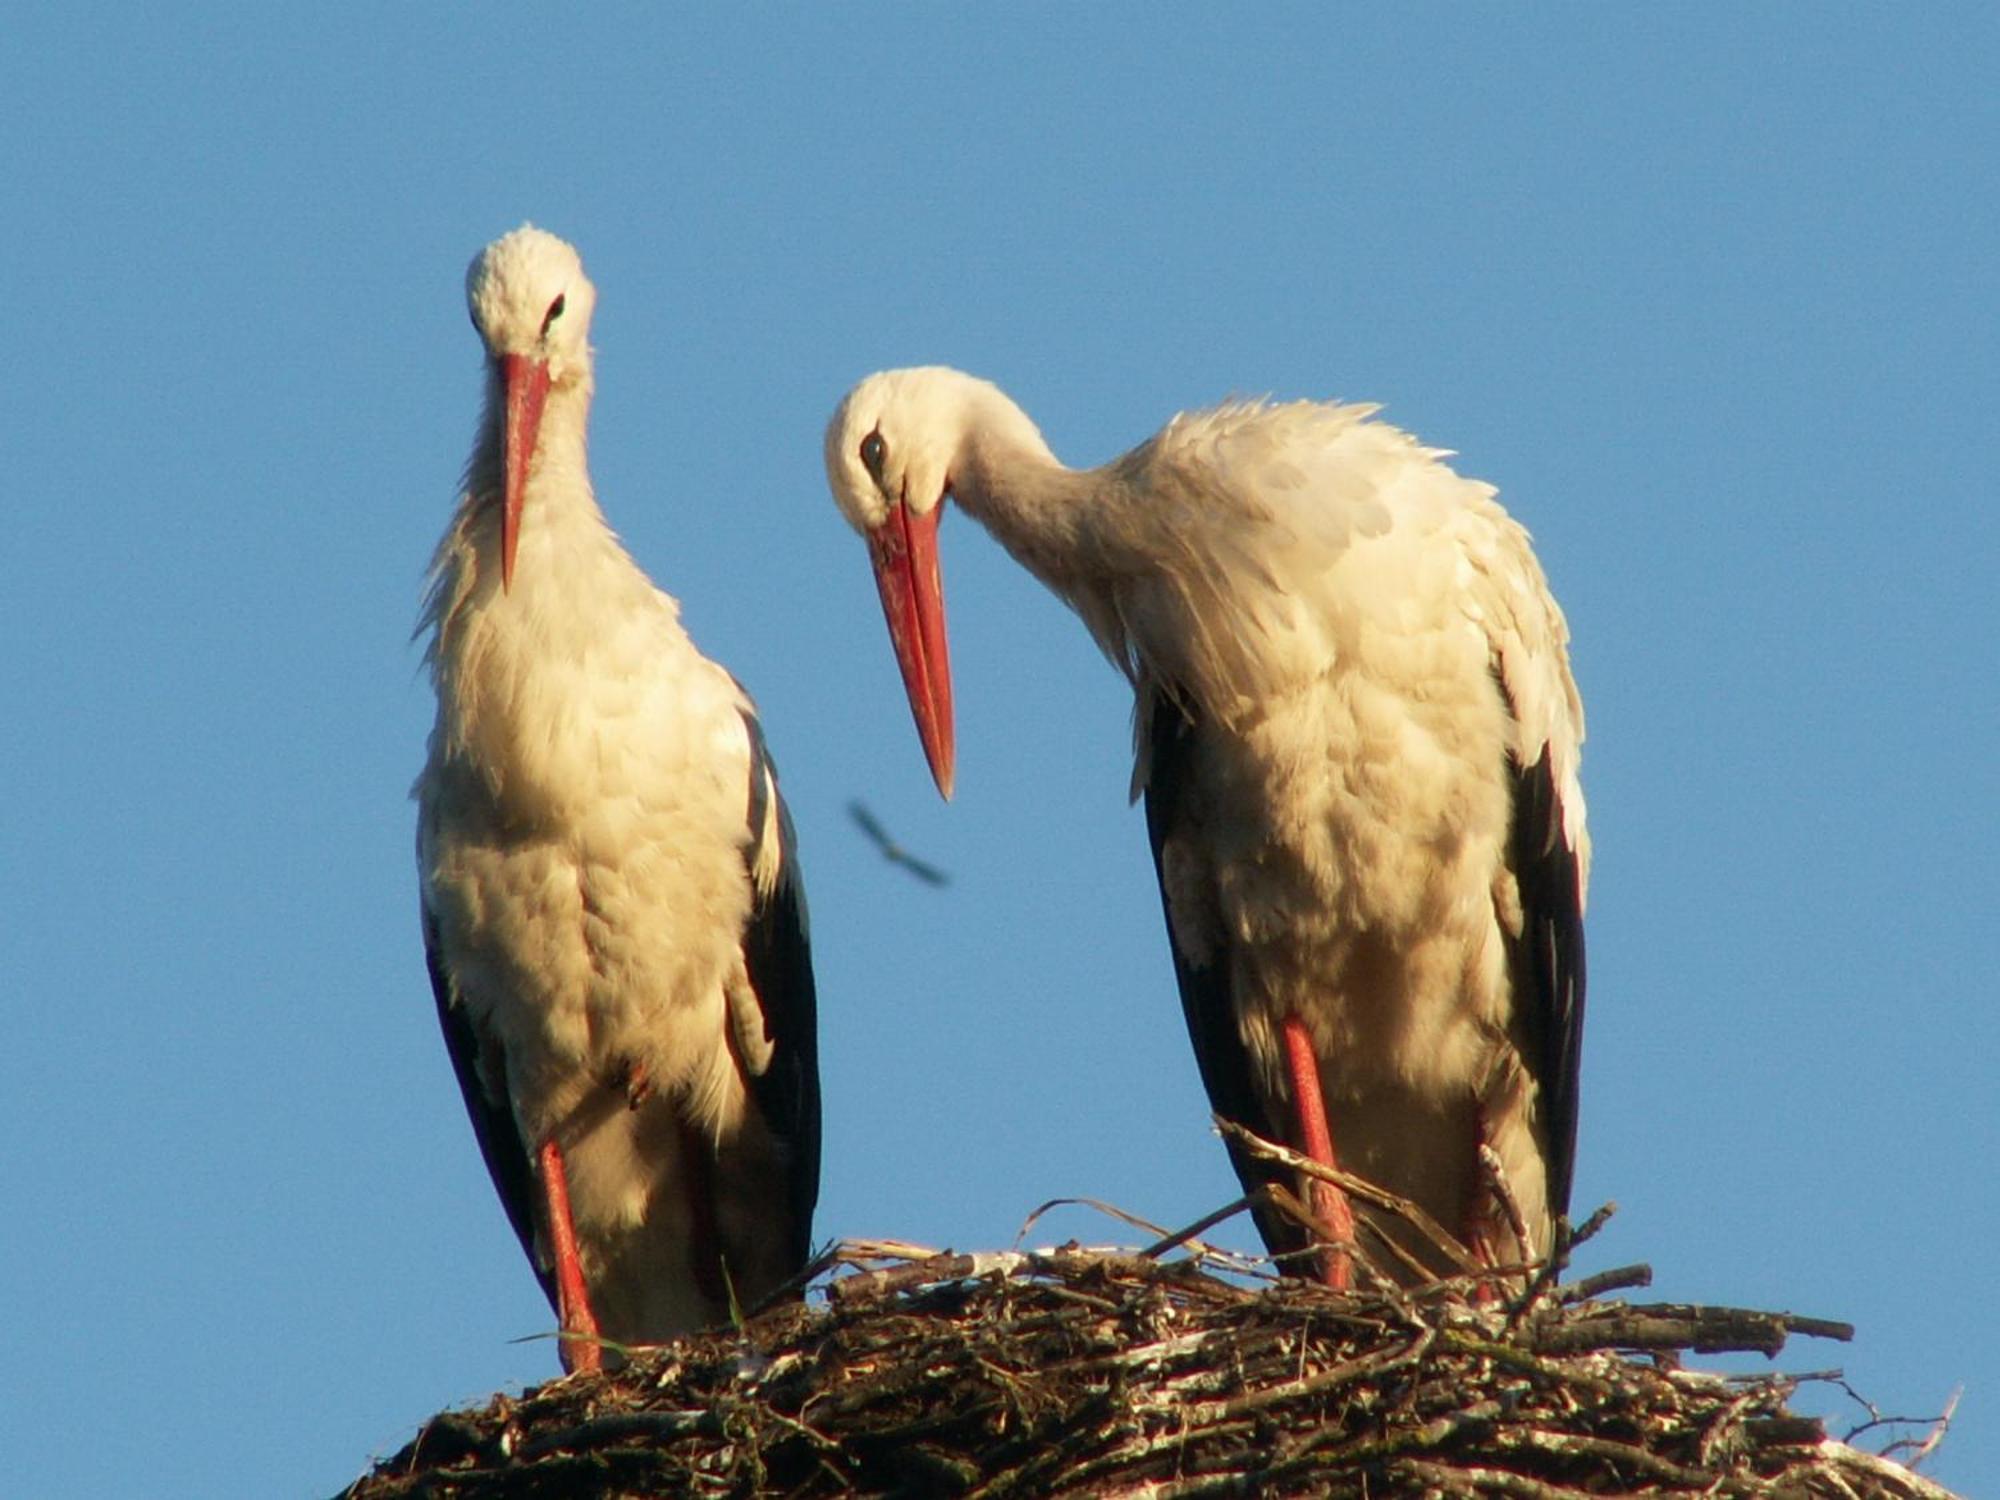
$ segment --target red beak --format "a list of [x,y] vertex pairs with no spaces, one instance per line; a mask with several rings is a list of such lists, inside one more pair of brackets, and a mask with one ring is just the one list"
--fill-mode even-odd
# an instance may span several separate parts
[[502,522],[502,573],[504,590],[511,587],[527,476],[534,456],[543,409],[551,380],[547,362],[512,353],[500,358],[505,397],[504,494]]
[[953,710],[946,628],[936,538],[942,504],[925,515],[913,515],[906,503],[892,506],[888,519],[869,538],[870,553],[888,627],[920,738],[936,784],[946,800],[952,795],[954,774]]

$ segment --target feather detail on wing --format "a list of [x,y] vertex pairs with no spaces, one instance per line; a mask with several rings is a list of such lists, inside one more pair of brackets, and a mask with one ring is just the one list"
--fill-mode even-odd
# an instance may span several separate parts
[[1507,858],[1519,897],[1518,931],[1508,932],[1515,986],[1515,1027],[1525,1065],[1537,1081],[1550,1213],[1566,1213],[1572,1184],[1580,1089],[1580,1054],[1586,979],[1583,924],[1590,860],[1590,843],[1579,777],[1584,714],[1567,659],[1568,630],[1522,527],[1491,505],[1467,550],[1472,566],[1468,609],[1487,632],[1495,677],[1510,716],[1514,738],[1506,750],[1514,811]]
[[[1157,697],[1144,705],[1147,777],[1145,788],[1147,822],[1179,993],[1198,1068],[1213,1112],[1270,1140],[1287,1140],[1282,1125],[1268,1117],[1255,1084],[1251,1059],[1241,1034],[1231,987],[1232,967],[1223,928],[1201,909],[1203,894],[1190,888],[1184,848],[1195,785],[1191,762],[1198,725],[1181,707]],[[1254,1215],[1264,1242],[1275,1255],[1306,1249],[1308,1241],[1294,1221],[1258,1208]],[[1231,1140],[1225,1143],[1237,1175],[1247,1193],[1268,1182],[1291,1182],[1288,1171],[1252,1157]]]
[[[421,911],[427,965],[443,1035],[480,1150],[503,1207],[552,1308],[558,1306],[554,1277],[541,1263],[535,1249],[537,1180],[533,1163],[506,1097],[505,1063],[497,1049],[485,1050],[465,1009],[457,1000],[441,954],[438,921],[426,904]],[[498,1075],[491,1080],[499,1089],[497,1102],[481,1072],[489,1070]]]
[[1521,932],[1515,941],[1516,1019],[1524,1061],[1538,1083],[1550,1212],[1567,1213],[1572,1182],[1579,1107],[1581,1039],[1585,1004],[1585,948],[1582,918],[1583,880],[1581,861],[1565,835],[1565,814],[1547,749],[1533,765],[1515,765],[1515,805],[1510,858],[1521,900]]
[[751,1092],[768,1127],[788,1145],[794,1260],[802,1263],[809,1252],[809,1229],[819,1187],[821,1122],[817,1053],[816,992],[810,958],[809,919],[797,866],[794,832],[757,719],[747,709],[743,715],[750,742],[749,842],[744,853],[753,884],[753,905],[743,939],[744,966],[756,1005],[754,1018],[742,1005],[732,1005],[733,1041]]

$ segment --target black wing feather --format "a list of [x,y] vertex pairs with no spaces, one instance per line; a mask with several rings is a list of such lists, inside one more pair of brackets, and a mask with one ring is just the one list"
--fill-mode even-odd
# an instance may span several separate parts
[[1585,951],[1579,864],[1564,829],[1563,808],[1548,747],[1531,767],[1514,764],[1514,817],[1511,854],[1522,905],[1523,929],[1515,972],[1524,977],[1528,990],[1517,1002],[1517,1021],[1525,1040],[1524,1061],[1537,1080],[1545,1130],[1549,1204],[1553,1213],[1567,1214],[1571,1192],[1579,1107],[1581,1039],[1585,1004]]
[[[1150,759],[1145,794],[1147,822],[1183,1011],[1202,1081],[1214,1112],[1270,1140],[1285,1141],[1288,1134],[1267,1113],[1237,1021],[1228,952],[1220,941],[1208,964],[1196,966],[1175,939],[1162,856],[1168,842],[1190,818],[1189,794],[1193,785],[1191,762],[1198,726],[1189,709],[1161,697],[1151,703]],[[1296,1222],[1260,1209],[1254,1211],[1260,1233],[1272,1255],[1288,1255],[1308,1248],[1310,1242]],[[1226,1143],[1233,1166],[1247,1194],[1268,1183],[1290,1183],[1290,1173],[1275,1164],[1257,1160],[1231,1141]],[[1280,1263],[1295,1274],[1310,1274],[1310,1266],[1297,1258]]]
[[790,1145],[791,1259],[802,1266],[811,1253],[811,1224],[820,1184],[821,1114],[817,1051],[816,991],[810,956],[808,911],[797,865],[795,833],[784,801],[777,793],[776,771],[756,718],[745,713],[751,749],[751,840],[745,860],[754,872],[768,812],[767,795],[777,798],[778,877],[769,892],[757,893],[744,938],[745,965],[774,1048],[767,1068],[747,1081],[768,1127]]
[[523,1141],[509,1104],[491,1100],[478,1075],[480,1041],[464,1008],[454,1000],[450,978],[443,964],[438,923],[427,905],[422,911],[426,959],[442,1032],[480,1150],[509,1221],[553,1309],[558,1304],[554,1277],[540,1266],[534,1251],[534,1208],[537,1184],[532,1158]]

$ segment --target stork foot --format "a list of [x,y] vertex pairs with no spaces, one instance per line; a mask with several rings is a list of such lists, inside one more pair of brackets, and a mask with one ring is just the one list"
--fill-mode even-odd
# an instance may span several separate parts
[[643,1062],[634,1061],[627,1064],[623,1085],[628,1109],[635,1110],[654,1094],[653,1083]]
[[[1338,1168],[1320,1084],[1318,1058],[1304,1024],[1295,1015],[1286,1017],[1281,1029],[1303,1155],[1328,1168]],[[1349,1196],[1334,1184],[1313,1177],[1309,1186],[1309,1198],[1314,1214],[1331,1232],[1336,1243],[1351,1247],[1355,1242],[1355,1220]],[[1331,1289],[1348,1291],[1352,1278],[1352,1256],[1346,1249],[1331,1249],[1320,1257],[1319,1279]]]
[[559,1346],[563,1367],[570,1373],[601,1370],[603,1357],[599,1337],[600,1329],[589,1303],[570,1207],[565,1167],[559,1146],[552,1138],[541,1146],[538,1162],[544,1195],[550,1244],[555,1266],[561,1334]]
[[[1476,1153],[1478,1164],[1472,1201],[1467,1210],[1464,1242],[1480,1265],[1489,1268],[1522,1261],[1532,1254],[1524,1217],[1506,1176],[1503,1162],[1490,1143],[1483,1109],[1479,1114]],[[1472,1299],[1476,1305],[1487,1306],[1500,1301],[1501,1289],[1495,1281],[1485,1279],[1474,1288]]]

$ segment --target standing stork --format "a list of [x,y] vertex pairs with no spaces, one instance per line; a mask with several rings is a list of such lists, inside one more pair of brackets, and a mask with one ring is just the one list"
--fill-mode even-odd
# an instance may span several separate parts
[[[1217,1114],[1413,1200],[1496,1267],[1547,1254],[1571,1187],[1584,985],[1582,918],[1589,852],[1577,775],[1583,716],[1566,660],[1567,628],[1523,532],[1493,497],[1363,405],[1239,402],[1177,418],[1142,446],[1096,470],[1064,468],[1028,417],[996,386],[946,368],[875,374],[849,393],[829,424],[825,457],[835,502],[866,541],[919,734],[940,791],[951,795],[955,742],[936,528],[950,496],[1077,613],[1135,690],[1135,796],[1142,791],[1180,992],[1202,1078]],[[1264,1209],[1258,1223],[1270,1250],[1301,1270],[1311,1241],[1291,1220]],[[1355,1204],[1318,1181],[1309,1198],[1336,1246],[1355,1237]],[[1362,1208],[1360,1222],[1442,1272],[1439,1254]],[[1233,1164],[1249,1190],[1285,1175],[1230,1142]],[[1344,1247],[1317,1258],[1321,1278],[1345,1287],[1353,1271]]]
[[486,351],[486,402],[459,506],[436,552],[423,622],[439,711],[416,788],[422,920],[437,1010],[476,1135],[508,1216],[560,1318],[565,1368],[600,1368],[601,1344],[652,1341],[725,1319],[784,1284],[806,1261],[820,1165],[815,995],[792,831],[752,702],[729,673],[700,654],[682,628],[676,601],[655,588],[622,547],[595,501],[586,463],[594,289],[568,243],[528,225],[490,244],[468,271],[468,304]]

